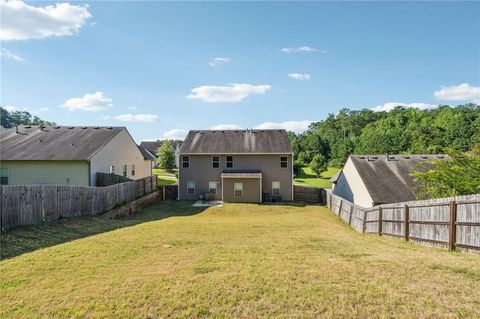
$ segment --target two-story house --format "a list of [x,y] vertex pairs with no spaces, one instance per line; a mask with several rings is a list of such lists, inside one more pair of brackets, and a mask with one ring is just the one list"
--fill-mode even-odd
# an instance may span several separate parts
[[274,129],[276,130],[202,130],[190,131],[180,149],[179,178],[179,189],[178,196],[179,200],[190,199],[197,199],[203,194],[207,194],[215,200],[221,200],[227,202],[262,202],[263,195],[289,201],[293,199],[293,152],[286,130]]

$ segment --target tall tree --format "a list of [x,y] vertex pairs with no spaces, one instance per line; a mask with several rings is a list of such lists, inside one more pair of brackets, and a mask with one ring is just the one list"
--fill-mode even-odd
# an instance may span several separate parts
[[157,160],[157,164],[160,168],[167,169],[171,169],[174,167],[175,163],[175,155],[172,146],[168,140],[165,140],[159,148],[157,152],[158,156]]
[[328,166],[328,162],[326,158],[321,154],[318,154],[314,155],[309,165],[312,170],[313,171],[314,171],[317,177],[320,177],[321,173],[327,170]]

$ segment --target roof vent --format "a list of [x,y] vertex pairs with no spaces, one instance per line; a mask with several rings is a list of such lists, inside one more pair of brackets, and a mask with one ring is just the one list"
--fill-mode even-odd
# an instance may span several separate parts
[[93,128],[95,129],[99,129],[99,127],[97,126],[95,127]]
[[199,133],[198,129],[196,132],[195,130],[195,133]]
[[87,126],[82,126],[84,127],[80,127],[83,129],[87,129]]
[[67,128],[69,129],[73,129],[75,127],[71,126],[69,127]]
[[422,155],[424,156],[421,156],[422,159],[428,159],[428,156]]
[[437,158],[438,158],[442,159],[446,157],[442,155],[438,155]]
[[113,127],[109,126],[111,127],[107,127],[107,129],[113,129]]
[[277,132],[281,133],[282,132],[284,131],[282,130],[277,130]]
[[25,126],[25,128],[32,128],[30,127],[32,126],[29,125]]
[[359,156],[359,159],[365,159],[365,156]]
[[405,160],[406,159],[410,159],[410,156],[403,156]]
[[222,129],[221,133],[225,133],[224,129],[223,131]]
[[212,133],[216,133],[215,129],[214,131],[213,129]]
[[54,129],[59,129],[61,127],[59,126],[54,126]]

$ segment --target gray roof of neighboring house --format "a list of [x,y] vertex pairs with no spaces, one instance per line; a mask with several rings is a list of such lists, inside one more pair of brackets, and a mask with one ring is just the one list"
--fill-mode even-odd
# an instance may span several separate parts
[[49,126],[42,128],[38,126],[18,126],[18,134],[15,127],[3,132],[0,136],[0,160],[87,160],[106,144],[121,131],[126,127],[95,127]]
[[392,203],[416,200],[415,191],[417,185],[411,173],[415,171],[420,171],[424,169],[424,166],[434,168],[428,162],[434,160],[442,160],[449,159],[448,155],[439,154],[433,155],[353,155],[349,157],[352,161],[364,183],[375,204]]
[[145,160],[155,160],[155,156],[154,156],[146,149],[139,145],[137,145],[138,148],[142,154]]
[[159,140],[158,140],[156,141],[142,141],[140,144],[140,146],[147,150],[152,154],[156,154],[158,149],[161,145],[164,142]]
[[182,144],[180,151],[181,154],[228,154],[271,153],[278,153],[282,154],[293,153],[291,145],[286,131],[282,129],[273,129],[269,130],[206,130],[190,131]]

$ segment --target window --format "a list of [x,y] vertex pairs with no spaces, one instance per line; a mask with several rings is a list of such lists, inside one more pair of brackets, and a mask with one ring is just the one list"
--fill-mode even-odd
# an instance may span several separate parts
[[190,161],[189,160],[189,156],[182,156],[182,168],[189,168],[190,164],[189,166]]
[[9,169],[7,168],[1,168],[0,171],[0,184],[3,185],[8,185],[9,183]]
[[115,166],[114,165],[110,165],[109,169],[109,173],[111,174],[115,174]]
[[234,161],[233,156],[226,156],[226,168],[233,168],[234,166]]
[[131,176],[135,176],[135,164],[132,164],[131,167]]
[[234,195],[235,197],[239,197],[243,196],[243,183],[234,183]]
[[281,156],[280,159],[280,167],[283,168],[288,168],[288,157],[286,156]]
[[275,195],[280,195],[280,182],[276,181],[275,181],[273,182],[272,183],[272,194]]
[[123,176],[126,177],[127,177],[127,173],[128,169],[127,165],[123,165]]
[[209,193],[212,194],[217,194],[217,182],[215,181],[210,181],[209,184]]
[[194,195],[195,193],[195,182],[193,181],[187,181],[187,194],[190,195]]
[[220,161],[219,156],[213,156],[212,159],[212,167],[215,168],[219,168],[220,166]]

